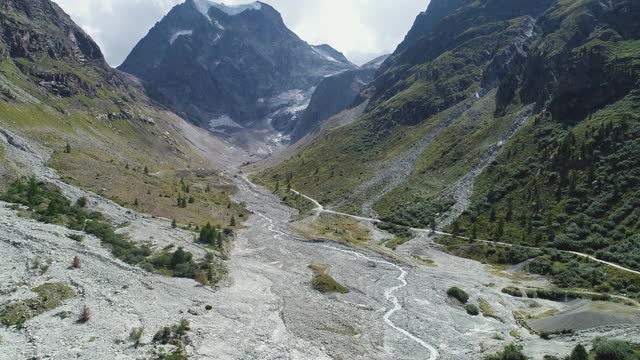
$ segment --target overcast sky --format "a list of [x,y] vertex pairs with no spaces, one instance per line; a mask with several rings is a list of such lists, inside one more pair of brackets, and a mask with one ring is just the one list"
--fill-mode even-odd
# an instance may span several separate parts
[[[346,54],[351,61],[361,64],[379,55],[392,52],[409,30],[419,12],[426,10],[429,0],[264,0],[282,13],[285,23],[304,40],[312,44],[327,43]],[[147,34],[148,30],[174,6],[185,0],[54,0],[100,45],[109,63],[113,66],[118,66],[125,58],[138,41]],[[247,3],[247,0],[225,0],[226,4],[231,5]]]

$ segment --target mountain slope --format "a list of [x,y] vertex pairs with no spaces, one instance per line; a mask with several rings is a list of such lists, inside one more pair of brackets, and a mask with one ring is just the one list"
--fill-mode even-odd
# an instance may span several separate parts
[[[55,168],[66,181],[94,191],[123,205],[181,221],[228,223],[232,211],[227,211],[228,195],[223,195],[228,189],[211,191],[189,208],[175,208],[174,169],[207,168],[214,162],[221,163],[229,156],[227,146],[214,138],[201,134],[185,121],[149,100],[144,91],[130,76],[110,68],[106,63],[98,46],[53,2],[46,0],[2,0],[0,4],[0,122],[2,130],[0,137],[0,172],[3,188],[15,177],[34,175],[31,167],[25,167],[9,156],[22,148],[14,138],[21,138],[39,152],[39,157]],[[194,174],[185,170],[183,177],[186,182],[199,182]],[[167,176],[152,177],[148,174],[166,170]],[[206,201],[217,202],[213,207]]]
[[487,0],[483,1],[432,1],[427,12],[420,16],[405,41],[383,65],[369,91],[374,94],[361,121],[329,133],[284,162],[259,176],[266,183],[290,178],[292,187],[322,200],[326,205],[355,213],[377,215],[396,223],[426,227],[435,222],[444,227],[462,214],[454,228],[486,238],[571,249],[580,248],[637,268],[637,248],[633,235],[636,230],[634,185],[637,168],[634,158],[638,100],[640,32],[633,20],[639,16],[639,5],[633,1],[511,1]]
[[308,134],[317,130],[321,126],[321,122],[328,119],[344,110],[358,105],[364,99],[358,99],[361,93],[374,78],[376,72],[387,56],[381,56],[364,65],[358,69],[345,71],[335,75],[324,78],[317,86],[309,102],[308,106],[300,116],[291,135],[291,140],[293,144]]
[[154,97],[179,113],[183,113],[198,124],[216,129],[234,127],[266,127],[270,124],[280,132],[291,128],[298,108],[306,103],[313,87],[325,76],[355,68],[344,56],[327,45],[311,46],[303,41],[286,27],[279,13],[269,5],[258,2],[241,6],[226,6],[203,0],[189,0],[173,8],[136,46],[120,68],[141,78]]
[[[617,262],[635,269],[640,268],[640,248],[636,234],[638,230],[637,195],[639,165],[637,161],[640,97],[640,29],[634,22],[640,14],[638,2],[616,1],[605,4],[592,1],[573,3],[561,1],[551,8],[539,22],[546,35],[527,63],[511,74],[501,87],[503,103],[497,110],[507,109],[520,102],[535,101],[540,109],[546,109],[508,144],[492,166],[479,177],[471,209],[455,224],[463,229],[477,228],[479,236],[508,239],[523,243],[591,253],[602,259]],[[616,282],[615,288],[627,286]]]
[[[410,42],[401,46],[385,61],[368,91],[373,96],[361,121],[328,135],[300,152],[300,156],[273,170],[268,176],[292,172],[295,186],[339,208],[350,212],[389,215],[387,210],[395,204],[374,210],[372,202],[377,203],[388,193],[395,189],[411,175],[416,164],[425,161],[422,156],[429,146],[440,147],[453,145],[440,141],[442,132],[451,133],[459,129],[455,136],[466,138],[476,133],[478,137],[465,147],[468,158],[464,163],[450,164],[447,176],[426,177],[421,168],[420,185],[410,186],[400,196],[390,197],[396,199],[400,208],[406,208],[408,204],[421,204],[430,213],[440,212],[425,201],[440,192],[455,179],[470,171],[491,146],[490,140],[498,141],[511,121],[511,116],[494,118],[492,111],[486,109],[495,97],[495,81],[482,82],[490,67],[509,66],[534,41],[533,18],[527,14],[540,12],[539,5],[526,4],[509,12],[493,14],[490,9],[470,1],[448,13],[436,10],[431,16],[431,9],[449,8],[450,2],[432,1],[426,14],[421,15],[411,31]],[[429,19],[426,30],[421,28],[425,23],[421,18]]]

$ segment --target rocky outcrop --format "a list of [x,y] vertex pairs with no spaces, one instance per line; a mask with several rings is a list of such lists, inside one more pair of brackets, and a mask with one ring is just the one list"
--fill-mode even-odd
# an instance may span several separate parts
[[306,104],[313,89],[324,77],[355,68],[343,55],[328,45],[312,46],[303,41],[286,27],[279,13],[267,4],[257,2],[240,6],[227,6],[204,0],[189,0],[172,9],[137,45],[119,69],[141,78],[154,98],[179,113],[183,113],[194,122],[207,127],[216,127],[222,124],[245,127],[267,127],[272,124],[280,130],[291,129],[298,113]]
[[27,58],[35,61],[44,57],[79,63],[90,63],[105,65],[102,53],[97,45],[81,28],[74,24],[68,15],[56,4],[48,0],[0,0],[0,55],[16,58]]

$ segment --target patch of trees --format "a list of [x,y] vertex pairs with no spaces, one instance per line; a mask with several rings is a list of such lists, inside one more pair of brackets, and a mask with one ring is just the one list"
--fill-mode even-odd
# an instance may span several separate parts
[[224,248],[224,244],[227,239],[231,236],[233,236],[233,230],[230,228],[220,229],[213,225],[208,223],[201,228],[197,241],[202,244],[212,246],[220,250]]
[[86,198],[80,198],[74,203],[70,202],[56,187],[38,181],[34,178],[20,179],[10,185],[5,193],[0,194],[0,200],[16,204],[20,204],[27,207],[29,213],[37,220],[41,222],[63,225],[73,230],[82,231],[99,239],[103,245],[108,246],[115,257],[131,265],[137,265],[150,272],[157,272],[176,277],[200,279],[201,283],[214,284],[224,277],[226,271],[211,255],[199,262],[193,261],[193,255],[181,248],[173,252],[166,250],[154,251],[149,244],[138,244],[129,240],[125,235],[116,233],[114,226],[106,221],[102,213],[87,210],[87,202]]
[[[590,359],[601,360],[636,360],[640,359],[630,344],[621,340],[602,338],[598,338],[593,341],[593,348],[590,355],[583,344],[578,344],[573,350],[569,356],[562,359],[566,360],[586,360]],[[527,360],[528,358],[523,352],[520,346],[513,344],[509,344],[501,351],[496,354],[484,357],[484,360]],[[545,359],[554,360],[559,360],[559,358],[552,356],[545,356]]]
[[102,215],[96,212],[91,212],[86,209],[87,201],[85,198],[80,198],[74,204],[69,200],[55,187],[41,182],[34,178],[22,178],[10,184],[6,192],[0,195],[0,200],[7,202],[26,206],[31,215],[38,221],[46,223],[63,225],[74,230],[83,230],[85,221],[89,219],[100,219]]
[[633,269],[640,269],[640,157],[640,125],[631,125],[639,120],[621,104],[622,109],[612,115],[612,120],[590,121],[578,131],[567,129],[550,119],[541,118],[518,142],[510,145],[498,159],[483,174],[484,196],[474,203],[454,225],[464,234],[484,239],[504,241],[537,247],[547,247],[590,254],[600,259],[617,263]]
[[528,272],[548,277],[556,287],[563,289],[570,289],[575,288],[588,289],[601,293],[617,293],[633,297],[640,297],[640,276],[613,269],[603,264],[595,262],[585,258],[570,254],[560,252],[553,249],[534,249],[518,246],[510,247],[496,246],[484,244],[472,243],[463,240],[447,237],[439,240],[441,244],[445,245],[448,252],[458,256],[472,259],[477,261],[500,265],[515,265],[525,262],[525,268]]
[[432,200],[434,199],[415,199],[406,203],[401,206],[397,206],[391,209],[391,215],[382,218],[382,220],[391,223],[397,224],[408,227],[425,228],[435,228],[436,220],[440,214],[445,213],[456,203],[450,199]]

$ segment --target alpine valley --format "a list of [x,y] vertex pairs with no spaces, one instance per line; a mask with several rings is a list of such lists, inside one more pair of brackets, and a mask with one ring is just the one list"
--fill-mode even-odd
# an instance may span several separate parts
[[[0,360],[29,359],[341,359],[632,360],[640,358],[640,0],[430,0],[394,51],[358,66],[329,44],[309,44],[288,28],[280,12],[266,2],[226,5],[207,0],[182,0],[151,28],[116,70],[107,63],[99,45],[52,0],[0,0]],[[307,2],[296,1],[287,8],[307,9]],[[348,14],[357,28],[360,14]]]

